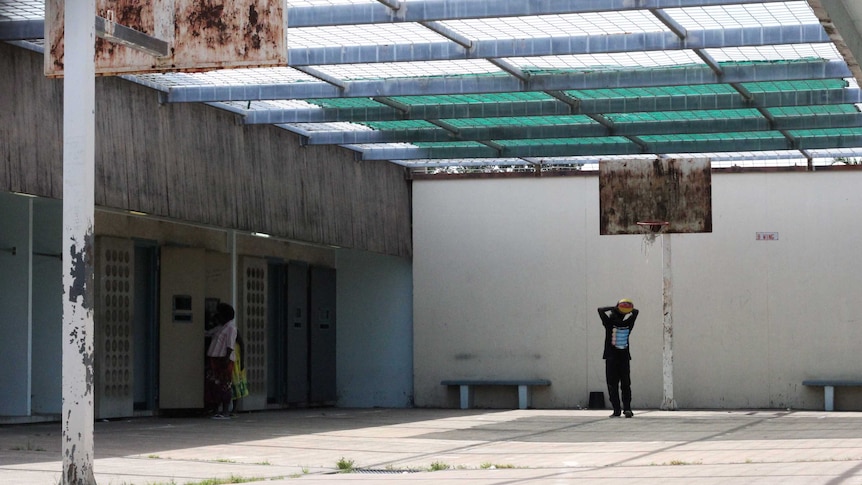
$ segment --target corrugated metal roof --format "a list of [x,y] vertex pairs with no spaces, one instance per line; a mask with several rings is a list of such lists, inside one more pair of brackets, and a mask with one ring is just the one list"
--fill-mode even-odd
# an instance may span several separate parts
[[[246,124],[273,124],[301,135],[306,144],[337,144],[356,151],[360,160],[387,160],[418,170],[439,170],[449,167],[497,170],[503,167],[558,167],[590,169],[600,157],[711,156],[716,166],[832,163],[835,157],[862,157],[861,94],[850,67],[856,63],[835,33],[826,31],[811,6],[820,2],[763,0],[544,0],[288,0],[288,67],[124,75],[126,79],[163,91],[166,103],[203,102],[239,114]],[[31,38],[45,16],[42,1],[0,0],[0,38],[40,51],[41,39]]]

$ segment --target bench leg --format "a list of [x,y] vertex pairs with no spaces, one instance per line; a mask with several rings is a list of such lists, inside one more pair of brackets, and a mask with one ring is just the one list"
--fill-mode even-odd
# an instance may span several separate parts
[[525,385],[519,385],[518,387],[519,409],[527,409],[530,405],[530,401],[529,386]]
[[824,395],[825,411],[834,411],[834,386],[824,386]]
[[468,409],[472,407],[472,397],[471,390],[469,385],[460,385],[460,405],[461,409]]

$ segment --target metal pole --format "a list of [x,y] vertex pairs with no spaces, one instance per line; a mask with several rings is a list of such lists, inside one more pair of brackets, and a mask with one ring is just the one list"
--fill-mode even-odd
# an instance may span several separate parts
[[28,417],[33,415],[32,397],[33,391],[33,298],[34,294],[33,289],[34,277],[33,272],[34,254],[34,199],[28,196],[28,218],[27,227],[28,227],[26,255],[28,272],[27,279],[27,347],[26,351],[27,355],[27,386],[26,407]]
[[661,406],[661,410],[677,410],[673,392],[673,343],[672,292],[671,253],[671,233],[662,233],[663,291],[663,400]]
[[237,243],[237,237],[236,230],[229,230],[228,235],[228,243],[230,252],[231,266],[231,306],[238,312],[238,266]]
[[94,422],[94,354],[93,285],[95,117],[95,65],[94,61],[95,39],[95,0],[80,0],[65,2],[64,36],[63,171],[63,242],[65,246],[62,261],[63,278],[62,413],[63,485],[95,485],[93,466],[94,454],[93,438]]

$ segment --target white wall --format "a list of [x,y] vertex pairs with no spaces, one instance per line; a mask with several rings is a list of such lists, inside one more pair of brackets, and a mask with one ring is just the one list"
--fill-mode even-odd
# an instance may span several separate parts
[[[439,385],[442,379],[461,377],[535,377],[552,379],[552,387],[534,392],[534,407],[586,407],[590,391],[605,391],[602,351],[603,332],[595,309],[624,297],[632,298],[641,312],[632,342],[634,406],[656,408],[662,400],[662,311],[661,238],[648,247],[641,236],[599,236],[597,176],[414,181],[414,325],[415,401],[418,406],[456,406],[457,390]],[[676,402],[683,408],[753,407],[758,408],[822,408],[822,389],[801,387],[801,380],[811,377],[861,377],[857,347],[862,335],[856,300],[862,281],[856,254],[862,235],[856,212],[862,200],[862,172],[713,173],[713,234],[672,235]],[[488,389],[476,395],[477,406],[511,407],[514,391]],[[837,409],[862,409],[862,392],[840,389],[835,397]],[[755,241],[755,232],[779,232],[779,241]]]
[[337,380],[338,405],[342,407],[411,407],[413,398],[412,315],[412,290],[410,261],[402,258],[352,250],[339,250],[337,254]]

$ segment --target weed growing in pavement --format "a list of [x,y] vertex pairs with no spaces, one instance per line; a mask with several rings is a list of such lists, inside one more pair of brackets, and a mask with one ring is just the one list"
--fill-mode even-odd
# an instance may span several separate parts
[[512,469],[517,468],[513,465],[509,464],[495,464],[488,462],[481,464],[480,468],[483,469]]
[[337,468],[343,473],[349,473],[354,471],[355,465],[355,461],[346,459],[343,456],[336,464]]

